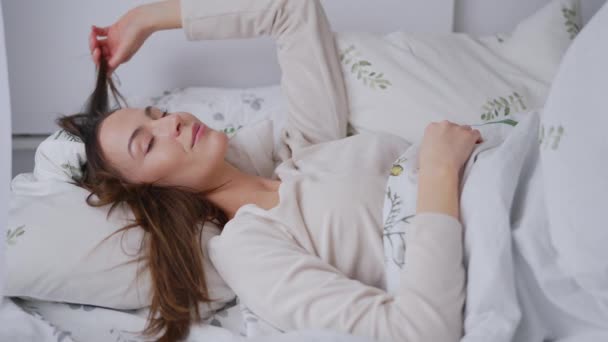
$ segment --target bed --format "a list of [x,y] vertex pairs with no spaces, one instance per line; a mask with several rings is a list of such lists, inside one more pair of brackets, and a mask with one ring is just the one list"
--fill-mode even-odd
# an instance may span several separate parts
[[[451,2],[437,1],[422,5],[420,11],[437,12],[436,25],[422,27],[424,20],[410,26],[390,26],[401,18],[385,21],[379,33],[359,32],[337,32],[337,42],[351,108],[350,134],[372,131],[384,131],[401,136],[414,143],[419,141],[422,129],[429,121],[443,119],[482,125],[499,122],[508,128],[516,113],[540,112],[544,106],[563,56],[582,25],[580,8],[575,1],[553,1],[501,32],[483,35],[449,35],[454,26],[467,27],[471,22],[463,22],[458,12],[474,8],[474,1]],[[136,88],[143,83],[154,84],[150,79],[135,81],[138,70],[130,69],[120,76],[126,86],[129,102],[135,105],[154,105],[171,110],[191,111],[212,127],[224,131],[237,143],[250,144],[252,127],[270,139],[254,141],[265,146],[275,146],[284,118],[285,104],[279,87],[270,76],[268,86],[215,86],[192,87],[191,75],[181,75],[161,88],[157,86]],[[16,337],[26,334],[39,341],[143,341],[138,332],[145,326],[147,309],[115,306],[104,307],[103,302],[94,305],[85,301],[57,300],[52,289],[39,296],[28,295],[23,289],[35,283],[35,276],[9,288],[8,294],[19,298],[5,301],[0,316],[13,323],[12,329],[0,328],[0,336]],[[74,176],[79,145],[55,132],[37,147],[34,172],[20,175],[13,180],[12,189],[18,196],[12,198],[7,235],[8,257],[22,262],[9,264],[9,274],[16,274],[16,269],[26,264],[44,266],[43,260],[33,261],[27,251],[57,236],[57,232],[48,231],[27,247],[32,225],[42,225],[29,216],[26,224],[19,221],[32,212],[54,211],[53,206],[27,207],[35,196],[46,196],[55,189],[57,182],[65,182]],[[214,309],[206,321],[194,326],[188,341],[259,340],[295,341],[316,339],[331,341],[365,341],[361,338],[319,331],[306,331],[283,334],[265,322],[228,294],[222,306]],[[463,341],[505,340],[534,341],[543,334],[534,329],[534,321],[526,321],[522,329],[495,336],[480,333],[465,335]],[[17,111],[41,113],[40,108],[18,96],[15,106]],[[589,339],[601,336],[589,325],[576,325],[577,333],[584,332]],[[389,172],[394,178],[409,167],[404,160],[398,160]],[[44,123],[34,129],[26,128],[24,119],[16,124],[16,132],[49,130]],[[556,127],[545,141],[550,151],[559,131]],[[443,88],[436,85],[446,78],[463,81]],[[493,304],[507,306],[515,299],[506,295]],[[471,55],[484,63],[453,62]],[[397,261],[402,253],[392,249],[387,258]],[[339,18],[336,6],[327,4],[329,14]],[[404,4],[387,1],[388,8],[405,8]],[[563,25],[561,34],[551,35],[551,28]],[[75,99],[64,99],[65,103],[56,105],[67,109]],[[198,74],[196,77],[220,80],[220,76]],[[63,230],[61,236],[77,236],[77,231]],[[533,53],[521,54],[521,48],[534,46]],[[598,2],[583,10],[591,13],[602,3]],[[436,71],[419,74],[421,65]],[[256,173],[266,167],[254,164],[250,167]],[[354,23],[336,21],[346,29]],[[385,219],[393,212],[385,205]],[[426,86],[410,80],[428,80]],[[74,151],[71,157],[63,157],[64,151]],[[62,197],[53,197],[54,204],[61,203]],[[410,99],[403,99],[403,93],[412,94]],[[45,181],[45,188],[35,181]],[[489,318],[477,316],[476,321]],[[218,48],[229,50],[229,45]],[[385,241],[393,246],[396,241]],[[410,29],[419,33],[405,32]]]

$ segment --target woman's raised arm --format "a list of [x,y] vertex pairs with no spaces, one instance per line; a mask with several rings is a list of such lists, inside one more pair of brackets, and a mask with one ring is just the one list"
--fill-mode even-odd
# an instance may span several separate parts
[[332,30],[319,0],[214,0],[210,1],[190,0],[181,0],[181,6],[183,29],[190,40],[207,39],[246,38],[269,34],[276,41],[278,61],[282,71],[281,84],[282,91],[288,102],[288,124],[282,135],[282,149],[278,151],[280,158],[284,160],[299,148],[318,143],[342,138],[346,136],[348,107],[344,82]]
[[[345,88],[333,33],[319,0],[168,0],[162,2],[144,5],[130,11],[110,27],[94,29],[91,35],[91,50],[94,57],[105,52],[111,69],[128,60],[137,50],[151,33],[158,30],[183,27],[188,40],[250,38],[265,35],[273,37],[277,44],[277,55],[282,72],[281,83],[282,90],[288,101],[288,124],[282,139],[285,148],[279,151],[281,159],[289,158],[292,152],[304,146],[346,137],[348,108]],[[104,41],[97,36],[108,36]]]

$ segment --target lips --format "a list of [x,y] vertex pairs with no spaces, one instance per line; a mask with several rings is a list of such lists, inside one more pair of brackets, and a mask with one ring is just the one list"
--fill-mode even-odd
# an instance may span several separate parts
[[207,128],[208,127],[203,124],[199,123],[194,123],[192,129],[192,143],[191,148],[199,141],[201,137],[205,132]]
[[196,141],[197,133],[198,133],[200,128],[200,124],[196,123],[195,123],[192,128],[192,138],[191,147],[193,147]]

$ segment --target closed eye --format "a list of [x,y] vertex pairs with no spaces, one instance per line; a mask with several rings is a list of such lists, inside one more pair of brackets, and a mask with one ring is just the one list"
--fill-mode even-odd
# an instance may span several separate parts
[[[155,138],[153,137],[151,138],[146,150],[146,154],[150,152],[154,146]],[[168,111],[169,110],[166,110],[162,112],[161,118],[163,118],[169,114]]]
[[150,152],[153,146],[155,141],[154,137],[153,136],[150,140],[150,141],[146,150],[146,154]]

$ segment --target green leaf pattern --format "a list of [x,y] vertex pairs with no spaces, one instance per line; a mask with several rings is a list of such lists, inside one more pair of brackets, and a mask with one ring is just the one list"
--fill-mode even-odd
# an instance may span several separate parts
[[221,130],[230,138],[232,138],[237,132],[239,130],[243,127],[243,125],[239,125],[236,127],[235,128],[232,124],[230,125]]
[[579,22],[578,13],[577,8],[573,7],[569,8],[564,6],[562,9],[562,13],[564,17],[565,21],[565,25],[566,29],[569,34],[571,39],[573,39],[577,36],[581,29]]
[[64,130],[58,130],[52,138],[54,140],[60,140],[72,142],[77,142],[82,143],[83,141],[78,137]]
[[14,229],[8,229],[6,235],[6,241],[9,246],[13,246],[17,243],[17,239],[25,233],[25,225],[20,225],[22,226],[17,227]]
[[383,211],[383,239],[385,259],[387,270],[392,269],[402,269],[405,264],[405,257],[407,228],[415,214],[415,197],[410,197],[412,187],[416,186],[416,160],[411,153],[415,149],[408,149],[404,154],[394,161],[389,171],[389,179],[388,179]]
[[511,119],[503,119],[505,120],[492,121],[481,124],[475,125],[470,125],[473,126],[481,126],[495,124],[504,124],[509,125],[514,127],[515,126],[518,124],[518,121]]
[[361,53],[357,50],[355,46],[351,44],[351,45],[340,53],[340,60],[350,72],[350,73],[364,84],[372,89],[380,89],[384,90],[393,84],[384,77],[384,73],[375,71],[372,70],[372,63],[367,60],[361,58]]
[[526,110],[527,108],[524,102],[524,98],[518,92],[514,92],[511,94],[506,96],[500,96],[496,98],[488,100],[482,107],[481,120],[485,121],[489,121],[508,116],[513,113]]
[[539,129],[539,144],[542,149],[547,149],[556,150],[558,149],[563,136],[565,135],[565,128],[561,125],[551,125],[546,128],[545,129],[545,125],[541,125]]
[[390,258],[393,264],[402,269],[405,263],[406,233],[403,229],[395,229],[396,225],[401,222],[409,225],[411,219],[415,216],[414,214],[402,216],[403,202],[400,196],[389,186],[386,193],[388,204],[389,202],[389,212],[385,219],[383,231],[383,235],[385,243],[385,249],[390,249]]
[[78,180],[82,178],[83,173],[80,167],[79,167],[72,165],[68,162],[68,163],[61,164],[61,167],[64,172],[70,177],[75,180]]

